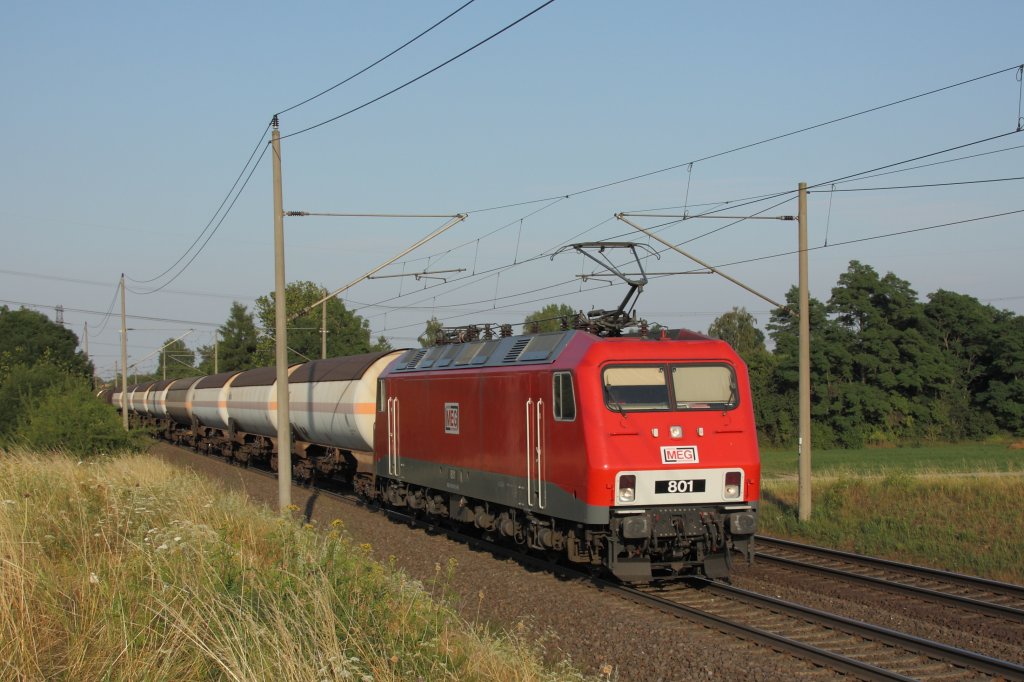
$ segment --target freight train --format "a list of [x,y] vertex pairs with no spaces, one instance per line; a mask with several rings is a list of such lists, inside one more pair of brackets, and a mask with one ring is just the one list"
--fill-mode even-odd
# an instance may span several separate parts
[[[288,368],[294,478],[299,481],[327,478],[345,480],[368,501],[439,520],[473,526],[489,537],[613,574],[628,583],[696,574],[727,579],[734,554],[752,561],[760,483],[760,464],[748,377],[744,363],[727,343],[691,332],[662,333],[660,338],[603,337],[577,329],[311,361]],[[132,419],[156,429],[165,439],[244,463],[260,463],[276,470],[277,397],[274,367],[134,385],[124,398]],[[120,391],[105,391],[104,398],[119,407]]]

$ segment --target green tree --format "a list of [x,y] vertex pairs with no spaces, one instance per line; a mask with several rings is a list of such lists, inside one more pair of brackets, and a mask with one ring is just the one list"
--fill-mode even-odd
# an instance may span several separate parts
[[744,308],[735,307],[730,311],[716,318],[710,326],[708,332],[709,336],[726,341],[748,362],[756,355],[766,352],[764,333],[756,325],[756,319]]
[[193,350],[187,347],[183,340],[167,339],[164,343],[164,347],[158,355],[158,365],[154,378],[158,380],[165,378],[178,378],[196,375],[195,359],[197,354]]
[[938,422],[941,412],[938,402],[939,386],[948,384],[950,369],[934,341],[938,335],[910,284],[890,273],[880,278],[874,268],[852,260],[847,271],[840,276],[828,306],[843,331],[850,354],[849,377],[843,393],[842,412],[861,423],[860,433],[862,440],[891,441],[926,437]]
[[0,383],[11,367],[18,365],[33,365],[41,361],[48,362],[71,374],[91,379],[94,372],[93,365],[82,352],[76,351],[79,341],[74,333],[60,325],[53,322],[44,314],[24,308],[12,311],[6,306],[0,306]]
[[82,457],[128,449],[140,445],[141,434],[125,432],[115,410],[95,398],[89,383],[80,377],[64,375],[59,382],[49,387],[23,415],[10,441],[27,449],[38,451],[51,451],[58,450]]
[[236,301],[232,304],[227,321],[217,329],[219,343],[203,346],[199,349],[201,360],[198,370],[200,374],[214,374],[214,352],[217,354],[216,370],[221,371],[238,371],[258,367],[256,356],[258,344],[258,332],[252,315],[242,303]]
[[10,368],[0,386],[0,441],[4,440],[16,427],[19,419],[33,408],[50,387],[64,381],[68,375],[60,368],[48,362],[39,362],[32,365],[19,364]]
[[[321,306],[313,304],[329,293],[325,288],[309,281],[299,281],[287,284],[285,292],[288,329],[289,363],[303,362],[321,357]],[[377,344],[371,343],[368,321],[347,309],[339,299],[333,297],[327,300],[327,357],[347,356],[377,350]],[[266,334],[258,338],[255,359],[258,366],[269,366],[275,363],[275,344],[272,336],[275,328],[275,293],[271,292],[255,301],[255,315]]]
[[990,354],[992,361],[987,372],[985,388],[978,393],[977,400],[981,408],[993,414],[1000,427],[1018,435],[1024,434],[1024,317],[1001,310],[995,321],[995,332],[992,338]]
[[577,313],[572,307],[566,304],[548,304],[541,309],[530,314],[524,319],[523,332],[528,333],[554,332],[563,329],[562,320],[568,320],[571,329],[572,320],[576,317]]
[[[793,286],[786,294],[787,307],[773,310],[767,328],[774,345],[771,373],[766,395],[762,396],[761,404],[756,406],[759,427],[771,443],[780,444],[794,444],[798,438],[799,376],[799,317],[791,312],[799,310],[799,290]],[[810,296],[809,302],[810,358],[812,440],[821,447],[829,447],[838,444],[834,430],[833,421],[840,408],[838,402],[843,369],[848,363],[848,353],[839,327],[828,317],[824,303]]]
[[987,410],[979,409],[980,395],[986,392],[993,359],[993,340],[996,334],[998,312],[994,307],[984,305],[972,297],[942,290],[929,295],[924,308],[926,316],[933,322],[936,333],[936,341],[950,369],[947,381],[939,387],[942,418],[946,426],[943,436],[951,440],[983,436],[998,429],[995,416]]
[[443,323],[439,321],[436,317],[432,317],[426,324],[424,332],[418,337],[418,341],[421,347],[430,347],[436,345],[438,337],[443,327]]
[[776,398],[774,379],[776,366],[775,359],[765,346],[765,335],[756,325],[756,319],[744,308],[735,307],[730,311],[720,316],[713,321],[708,330],[708,335],[725,341],[730,344],[747,364],[748,372],[754,404],[755,416],[762,438],[770,442],[776,438],[780,407]]

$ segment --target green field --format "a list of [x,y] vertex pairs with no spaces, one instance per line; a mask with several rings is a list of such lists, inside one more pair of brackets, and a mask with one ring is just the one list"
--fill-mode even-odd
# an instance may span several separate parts
[[1024,536],[1019,532],[1024,523],[1024,450],[1011,448],[1006,443],[884,449],[824,451],[813,453],[811,520],[804,523],[798,520],[798,490],[795,453],[763,452],[763,473],[760,533],[859,553],[1024,584]]
[[[1012,449],[1010,441],[1003,442],[918,446],[911,447],[812,450],[812,476],[831,477],[849,475],[885,475],[892,474],[1006,472],[1024,473],[1024,448]],[[762,463],[762,477],[767,478],[784,478],[797,476],[797,454],[795,449],[789,450],[762,449],[761,453]]]

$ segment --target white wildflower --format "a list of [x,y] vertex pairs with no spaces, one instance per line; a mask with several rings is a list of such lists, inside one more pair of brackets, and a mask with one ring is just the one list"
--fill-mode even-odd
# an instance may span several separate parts
[[165,550],[168,549],[168,545],[166,543],[162,543],[157,549],[157,551]]
[[89,582],[92,584],[98,584],[100,581],[97,575],[93,572],[91,572],[89,578]]
[[181,536],[175,536],[174,539],[175,542],[178,542],[182,540]]

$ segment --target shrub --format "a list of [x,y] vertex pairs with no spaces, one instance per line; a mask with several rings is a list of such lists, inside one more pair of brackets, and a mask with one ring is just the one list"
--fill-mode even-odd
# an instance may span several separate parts
[[22,364],[13,366],[0,384],[0,441],[9,435],[17,425],[19,417],[28,412],[31,408],[51,386],[63,382],[67,376],[60,368],[48,363],[39,363],[31,366]]
[[10,440],[17,445],[36,451],[61,450],[80,457],[88,457],[99,453],[125,450],[142,445],[137,434],[124,431],[115,411],[96,398],[86,382],[76,377],[65,377],[45,391],[37,401],[33,401],[21,418]]

